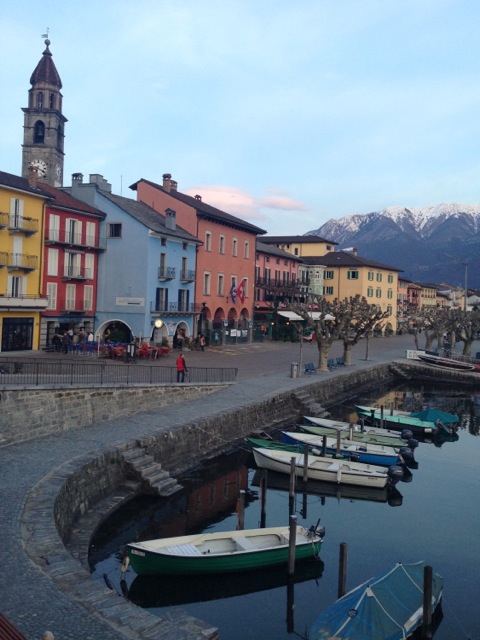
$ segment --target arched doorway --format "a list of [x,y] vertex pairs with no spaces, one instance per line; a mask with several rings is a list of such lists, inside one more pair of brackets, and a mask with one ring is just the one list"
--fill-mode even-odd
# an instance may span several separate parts
[[222,337],[224,333],[225,327],[224,329],[225,312],[223,308],[220,307],[216,309],[213,319],[210,340],[210,344],[217,346],[222,344]]
[[103,322],[96,330],[95,335],[95,339],[100,342],[128,343],[132,342],[134,337],[131,328],[124,321],[117,319],[113,319]]

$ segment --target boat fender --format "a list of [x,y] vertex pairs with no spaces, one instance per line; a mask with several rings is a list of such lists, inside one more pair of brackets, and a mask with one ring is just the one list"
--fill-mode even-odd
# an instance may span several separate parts
[[126,572],[128,568],[130,562],[129,557],[128,555],[125,555],[122,562],[121,570],[122,574]]
[[401,433],[401,439],[406,440],[408,440],[407,441],[413,437],[413,433],[412,431],[408,429],[404,429]]
[[417,448],[419,444],[417,439],[411,438],[409,439],[408,440],[408,447],[413,450],[413,449]]
[[403,468],[399,465],[393,465],[388,468],[388,476],[393,479],[397,479],[403,477],[404,472]]

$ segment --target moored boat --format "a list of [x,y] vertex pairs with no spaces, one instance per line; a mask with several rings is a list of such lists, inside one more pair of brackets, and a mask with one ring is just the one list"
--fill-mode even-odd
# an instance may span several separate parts
[[357,414],[370,426],[381,428],[382,424],[386,429],[399,431],[410,430],[416,437],[417,435],[431,437],[435,435],[442,427],[433,422],[423,420],[411,416],[397,415],[391,415],[380,410],[370,409],[357,404],[356,409]]
[[417,353],[417,357],[423,362],[430,365],[440,368],[461,371],[480,371],[480,365],[452,358],[447,358],[439,356],[427,354]]
[[303,477],[306,471],[308,479],[339,483],[384,488],[392,477],[403,475],[403,468],[395,466],[389,468],[341,459],[335,459],[307,454],[299,454],[275,449],[259,448],[253,448],[253,454],[257,467],[288,474],[291,472],[291,460],[294,459],[294,469],[297,476]]
[[318,417],[305,416],[303,419],[303,424],[298,426],[304,431],[318,435],[335,435],[340,432],[340,437],[361,442],[370,442],[373,444],[381,444],[389,446],[394,446],[401,445],[402,441],[411,439],[412,433],[404,434],[397,431],[382,429],[370,426],[364,426],[363,430],[361,425]]
[[[411,449],[407,447],[394,447],[390,446],[356,442],[353,440],[325,436],[325,449],[328,454],[334,454],[341,455],[360,462],[388,467],[394,465],[402,464],[408,459],[413,461],[413,453]],[[307,445],[315,451],[322,451],[323,443],[323,436],[317,436],[313,434],[294,432],[281,432],[282,441],[288,444]]]
[[[126,547],[127,558],[126,565],[131,564],[136,574],[180,574],[184,575],[222,573],[241,571],[270,567],[287,562],[289,550],[290,531],[288,526],[220,532],[206,533],[130,543]],[[295,559],[300,560],[319,556],[325,529],[313,526],[309,529],[297,525],[295,544]]]
[[[345,640],[353,638],[357,640],[406,640],[423,624],[423,611],[425,562],[419,562],[412,564],[397,564],[387,572],[358,586],[339,599],[330,607],[321,613],[312,626],[308,637],[312,640]],[[430,613],[433,614],[442,600],[444,579],[439,575],[433,572],[431,590]]]

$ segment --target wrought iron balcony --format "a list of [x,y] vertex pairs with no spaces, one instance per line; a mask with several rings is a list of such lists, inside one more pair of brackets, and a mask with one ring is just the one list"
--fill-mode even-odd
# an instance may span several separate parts
[[59,229],[50,229],[46,230],[45,243],[48,246],[55,245],[60,245],[72,247],[76,247],[98,251],[105,251],[105,240],[98,238],[94,235],[83,234],[79,233],[72,233],[68,231],[60,233]]
[[92,269],[88,268],[80,267],[73,267],[71,266],[66,268],[62,277],[62,281],[73,280],[92,280]]
[[38,268],[38,257],[33,255],[9,252],[2,252],[0,254],[0,267],[6,267],[9,272],[20,270],[25,272],[32,271]]
[[0,293],[0,308],[20,309],[24,310],[29,309],[35,309],[46,310],[48,302],[47,298],[39,295],[31,294],[19,294],[17,293],[4,291]]
[[158,270],[158,279],[163,281],[167,280],[171,280],[175,279],[176,275],[176,269],[173,267],[159,267]]
[[7,227],[10,234],[19,233],[23,233],[29,236],[39,232],[39,223],[38,219],[15,214],[10,214],[2,213],[1,223],[0,226]]
[[163,314],[190,314],[199,313],[203,309],[201,305],[193,303],[171,302],[156,301],[151,303],[150,311],[153,316]]
[[180,276],[180,280],[183,282],[194,282],[195,280],[195,270],[182,270]]

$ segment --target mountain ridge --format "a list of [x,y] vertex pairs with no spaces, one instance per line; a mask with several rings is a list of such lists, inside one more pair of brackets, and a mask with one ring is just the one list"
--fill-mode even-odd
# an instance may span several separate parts
[[453,286],[463,287],[467,271],[469,288],[480,289],[480,205],[473,205],[457,203],[442,203],[438,205],[412,208],[400,206],[391,206],[379,211],[362,214],[358,213],[347,215],[339,219],[330,219],[316,230],[308,231],[304,235],[317,235],[337,243],[336,251],[355,247],[360,255],[402,269],[404,277],[417,282],[448,282]]

